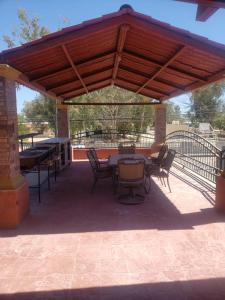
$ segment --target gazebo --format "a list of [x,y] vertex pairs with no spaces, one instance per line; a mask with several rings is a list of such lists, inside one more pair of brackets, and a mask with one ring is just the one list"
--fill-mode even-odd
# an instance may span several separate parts
[[184,30],[169,25],[134,11],[129,5],[123,5],[118,12],[113,13],[66,28],[15,48],[0,52],[0,196],[0,227],[14,227],[19,224],[27,212],[29,205],[29,196],[27,183],[20,172],[15,83],[21,84],[38,91],[57,102],[57,120],[58,136],[69,137],[68,106],[73,98],[110,85],[114,85],[157,100],[159,104],[155,105],[155,139],[157,143],[164,141],[166,133],[166,107],[163,102],[173,97],[189,92],[225,78],[225,46]]

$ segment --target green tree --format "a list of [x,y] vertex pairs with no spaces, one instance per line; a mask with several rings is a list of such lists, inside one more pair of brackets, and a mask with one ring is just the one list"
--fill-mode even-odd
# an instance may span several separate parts
[[205,122],[210,123],[213,127],[214,125],[214,121],[218,112],[221,108],[222,101],[222,97],[224,90],[224,84],[213,84],[206,88],[203,88],[193,92],[190,98],[190,104],[191,102],[189,113],[190,118],[193,124],[197,124],[200,122]]
[[46,127],[49,127],[54,133],[55,131],[56,117],[56,105],[55,101],[52,100],[45,97],[41,95],[38,95],[34,100],[25,102],[23,110],[23,113],[26,118],[26,121],[31,122],[33,123],[34,127],[37,131],[42,131],[46,129]]
[[[149,106],[124,106],[114,105],[112,106],[85,106],[73,107],[70,109],[71,127],[72,135],[80,131],[100,129],[115,129],[119,131],[124,130],[146,131],[147,127],[153,123],[153,109]],[[109,102],[113,103],[120,102],[140,102],[149,101],[149,98],[139,95],[133,93],[117,87],[108,87],[76,98],[76,102]],[[84,121],[77,122],[79,119]]]
[[29,133],[29,129],[26,125],[26,120],[23,114],[19,114],[17,115],[18,121],[18,131],[19,135],[20,135],[24,134]]
[[167,106],[167,123],[172,123],[172,121],[178,121],[183,122],[184,120],[182,116],[182,113],[179,105],[175,105],[174,103],[168,103]]
[[39,38],[49,33],[51,33],[50,32],[47,27],[43,26],[40,25],[39,17],[35,16],[31,19],[27,14],[26,10],[22,8],[21,8],[17,11],[19,22],[19,26],[14,30],[12,32],[11,36],[7,35],[3,35],[3,41],[7,44],[8,48],[11,48],[16,46]]

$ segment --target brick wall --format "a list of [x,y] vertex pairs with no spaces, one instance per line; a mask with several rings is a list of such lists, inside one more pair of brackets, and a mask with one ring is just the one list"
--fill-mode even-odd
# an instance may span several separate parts
[[20,174],[19,155],[18,140],[17,116],[16,101],[16,94],[15,85],[14,81],[7,79],[3,77],[0,77],[0,187],[11,180],[11,178],[17,178]]

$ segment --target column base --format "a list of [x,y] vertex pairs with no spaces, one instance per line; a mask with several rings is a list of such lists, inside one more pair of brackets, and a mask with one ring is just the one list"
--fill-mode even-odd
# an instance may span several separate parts
[[28,212],[29,210],[29,191],[27,182],[24,179],[24,182],[18,187],[14,189],[8,189],[0,190],[0,228],[16,228],[22,221]]

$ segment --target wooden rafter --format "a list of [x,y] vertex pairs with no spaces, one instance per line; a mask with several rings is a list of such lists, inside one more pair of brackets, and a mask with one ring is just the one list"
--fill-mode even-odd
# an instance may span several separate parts
[[219,8],[225,8],[225,1],[223,0],[177,0],[175,1],[190,3],[194,4],[198,4],[208,6]]
[[[93,90],[97,89],[102,88],[109,85],[110,83],[110,79],[106,79],[106,80],[99,81],[91,84],[89,85],[87,85],[88,90]],[[72,98],[78,95],[86,93],[84,92],[84,88],[82,88],[78,90],[75,90],[68,92],[65,93],[60,95],[62,98],[67,99]]]
[[[150,87],[146,87],[144,88],[150,92],[151,92],[151,91],[164,96],[169,96],[169,93],[166,93],[161,90],[160,90],[156,88]],[[124,81],[126,83],[135,84],[137,86],[139,85],[135,82],[127,78],[122,78],[118,77],[118,80]]]
[[[109,69],[100,70],[94,74],[93,74],[89,76],[83,77],[84,80],[88,82],[95,81],[96,81],[96,77],[101,76],[104,81],[106,77],[109,77],[109,71],[112,69],[107,68]],[[71,88],[71,87],[79,82],[79,80],[75,80],[77,81],[71,81],[67,83],[60,85],[55,86],[46,90],[50,91],[54,91],[55,89],[66,88]],[[69,90],[66,92],[70,92],[73,90]],[[81,88],[79,87],[78,87],[79,89]]]
[[119,35],[117,45],[117,50],[114,63],[113,71],[112,75],[112,79],[111,84],[114,84],[114,82],[116,78],[120,62],[121,62],[122,58],[122,54],[125,43],[127,32],[129,29],[129,25],[125,24],[124,24],[120,26],[120,28]]
[[218,8],[204,5],[199,4],[197,10],[196,16],[196,20],[204,22],[205,21],[218,10]]
[[[185,92],[188,92],[193,91],[201,87],[203,87],[209,85],[210,83],[214,83],[223,80],[225,80],[225,69],[223,69],[218,72],[208,77],[208,78],[205,84],[203,85],[202,83],[196,82],[195,82],[185,87]],[[179,95],[183,94],[183,92],[177,91],[176,91],[167,96],[163,97],[162,100],[166,100]]]
[[141,90],[153,80],[164,70],[168,67],[170,63],[171,63],[184,51],[185,47],[186,46],[181,46],[171,58],[163,65],[148,79],[136,92],[136,93],[140,93]]
[[[175,83],[168,81],[170,80],[165,80],[160,78],[159,80],[159,78],[155,78],[154,81],[157,82],[161,83],[169,87],[169,88],[173,88],[181,91],[184,91],[184,88],[182,86],[174,84]],[[133,73],[135,75],[141,76],[144,78],[142,79],[148,80],[147,74],[145,73],[143,73],[139,71],[129,67],[121,66],[120,65],[120,69],[123,70]]]
[[54,93],[46,90],[43,86],[37,83],[30,83],[29,79],[26,75],[22,74],[15,80],[19,83],[31,89],[33,89],[39,92],[45,96],[51,99],[56,100],[62,100],[62,98]]
[[[136,88],[137,90],[138,85],[124,80],[125,79],[117,78],[115,81],[115,85],[119,86],[120,87],[129,89],[131,91],[135,92]],[[162,97],[163,99],[163,96],[155,96],[155,94],[153,94],[151,90],[144,88],[142,92],[141,93],[146,96],[150,97],[154,99],[161,100]]]
[[79,72],[76,66],[71,58],[65,45],[62,45],[62,48],[71,66],[74,71],[74,72],[79,79],[86,92],[87,93],[88,93],[88,89],[79,73]]
[[[79,68],[86,67],[84,66],[96,64],[105,60],[112,59],[115,54],[114,50],[113,52],[102,53],[87,60],[76,64],[76,67]],[[71,65],[70,67],[62,68],[53,72],[52,71],[47,74],[41,76],[35,77],[30,81],[33,82],[34,82],[51,78],[51,77],[63,75],[63,73],[71,70]],[[32,69],[30,72],[32,73]]]
[[[137,54],[125,51],[124,50],[124,54],[127,55],[128,60],[130,56],[131,60],[132,58],[136,60],[136,59],[141,60],[139,61],[143,63],[149,65],[149,63],[154,65],[160,68],[161,68],[165,65],[161,63],[149,58],[145,57],[141,55],[137,55]],[[184,75],[194,79],[197,80],[204,82],[206,81],[206,79],[191,72],[188,72],[180,69],[176,67],[168,66],[167,65],[167,69],[175,72],[179,74],[184,76]]]

